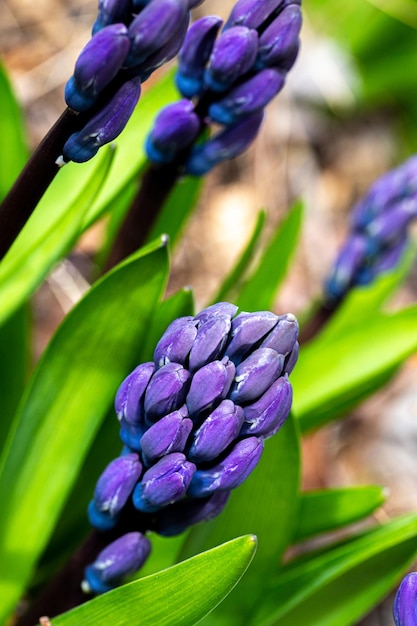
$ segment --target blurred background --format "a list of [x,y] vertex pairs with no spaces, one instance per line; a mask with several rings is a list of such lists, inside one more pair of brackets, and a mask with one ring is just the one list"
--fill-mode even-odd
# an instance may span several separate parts
[[[320,297],[322,284],[347,231],[350,208],[376,178],[417,151],[417,2],[413,0],[351,0],[347,4],[334,0],[305,0],[301,53],[281,95],[268,108],[267,117],[256,143],[241,157],[218,168],[207,177],[201,200],[173,257],[169,292],[189,283],[195,290],[197,309],[208,303],[250,236],[259,209],[267,208],[270,231],[283,217],[292,203],[300,197],[305,203],[305,218],[301,243],[293,267],[275,305],[275,312],[301,314],[311,301]],[[390,494],[386,505],[378,514],[381,520],[417,508],[417,395],[416,378],[417,356],[411,359],[390,386],[360,406],[353,414],[307,438],[304,447],[304,488],[375,483],[388,487]],[[30,147],[34,148],[64,109],[63,90],[79,52],[89,38],[96,11],[95,0],[0,0],[0,52],[25,115]],[[73,255],[54,270],[33,300],[33,314],[36,321],[33,357],[37,359],[60,320],[87,288],[103,226],[99,224],[83,237]],[[208,0],[195,10],[195,17],[213,13],[225,18],[234,2],[230,0]],[[361,626],[393,626],[390,600],[361,622]],[[417,299],[417,265],[391,307],[402,306]]]

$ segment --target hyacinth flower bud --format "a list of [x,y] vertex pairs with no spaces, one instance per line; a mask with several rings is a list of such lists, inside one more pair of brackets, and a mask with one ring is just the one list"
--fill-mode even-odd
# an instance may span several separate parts
[[137,454],[132,453],[121,456],[115,459],[109,464],[100,477],[97,483],[94,494],[94,499],[89,508],[89,517],[91,525],[100,530],[107,530],[111,528],[116,524],[118,515],[125,505],[142,473],[142,465]]
[[196,469],[195,465],[187,460],[184,454],[180,453],[171,453],[159,460],[158,462],[145,472],[141,481],[136,486],[133,493],[133,504],[139,511],[146,512],[154,512],[183,498],[186,493]]
[[238,309],[236,305],[226,302],[221,302],[209,306],[205,308],[199,313],[195,315],[194,319],[202,321],[206,321],[214,317],[219,316],[225,316],[231,319],[236,313]]
[[253,65],[256,58],[258,47],[258,35],[256,31],[242,26],[236,26],[222,33],[215,43],[210,59],[208,67],[204,74],[204,83],[206,87],[211,89],[216,92],[222,92],[230,88],[238,78],[247,72]]
[[260,348],[251,353],[247,358],[238,365],[236,369],[235,382],[229,395],[231,400],[239,404],[243,404],[254,401],[261,396],[280,375],[283,369],[284,363],[284,356],[269,348]]
[[208,362],[217,359],[220,355],[228,338],[228,336],[231,326],[231,321],[230,316],[222,315],[217,315],[216,317],[203,321],[199,324],[197,334],[189,355],[189,371],[194,372]]
[[129,26],[129,37],[131,42],[129,54],[126,61],[127,67],[133,67],[144,62],[146,58],[155,53],[172,39],[178,25],[185,21],[188,23],[188,9],[186,0],[152,0],[140,12],[133,20]]
[[178,70],[175,78],[175,82],[178,89],[183,96],[190,98],[201,94],[203,90],[203,79],[205,67],[210,57],[222,20],[216,16],[206,16],[193,23],[188,30],[179,54],[179,59]]
[[139,79],[135,78],[124,83],[101,109],[90,120],[82,130],[71,135],[65,144],[63,150],[64,161],[85,162],[94,156],[100,147],[114,140],[122,131],[126,125],[139,99],[141,91],[141,84]]
[[263,452],[263,439],[256,437],[249,437],[236,443],[231,452],[216,465],[213,468],[197,470],[194,474],[188,492],[189,495],[196,498],[209,496],[216,491],[230,490],[236,488],[246,479],[256,466]]
[[224,27],[225,30],[238,25],[243,25],[249,28],[256,29],[260,27],[274,12],[280,9],[283,4],[283,0],[239,0],[234,6],[228,19]]
[[159,114],[156,119],[153,128],[146,141],[146,149],[148,157],[156,163],[169,163],[175,158],[178,152],[193,144],[200,132],[201,127],[200,120],[194,110],[194,106],[192,102],[188,100],[182,100],[164,108]]
[[102,29],[110,24],[123,23],[128,23],[132,9],[130,0],[99,0],[98,7],[98,16],[93,26],[92,33],[94,35]]
[[138,532],[130,532],[119,538],[104,549],[98,556],[94,563],[86,568],[85,573],[85,579],[82,585],[83,590],[87,593],[100,594],[104,593],[119,585],[126,576],[132,574],[138,570],[146,560],[150,552],[151,548],[150,542],[145,536]]
[[92,37],[80,54],[75,65],[74,74],[67,84],[65,90],[65,99],[68,106],[77,112],[86,111],[94,105],[103,89],[110,83],[120,70],[128,53],[130,45],[127,28],[124,24],[114,24],[108,26]]
[[243,410],[240,406],[236,405],[230,400],[226,399],[206,418],[194,434],[192,444],[187,454],[188,458],[195,463],[201,463],[213,460],[226,450],[226,449],[234,440],[238,436],[244,420],[244,414]]
[[243,410],[244,416],[244,422],[240,434],[261,436],[267,438],[275,434],[281,428],[288,416],[291,408],[292,400],[292,388],[286,375],[277,379],[256,402],[245,406]]
[[188,390],[189,384],[190,374],[181,364],[175,363],[168,363],[157,370],[151,379],[145,392],[144,407],[148,420],[154,421],[180,408],[183,404]]
[[189,435],[193,427],[193,422],[188,417],[188,412],[185,406],[165,416],[152,425],[144,434],[141,439],[141,444],[142,458],[147,466],[151,465],[157,459],[173,452],[183,452]]
[[210,411],[224,399],[228,393],[232,383],[235,373],[235,365],[226,357],[219,361],[212,361],[198,370],[194,375],[192,379],[189,391],[186,398],[186,403],[191,419],[195,422],[199,420],[204,413]]
[[255,345],[272,330],[277,323],[279,318],[271,312],[265,311],[253,313],[242,312],[233,319],[231,327],[231,339],[226,348],[225,354],[236,364],[242,360],[253,347]]
[[330,276],[326,283],[326,291],[333,299],[338,300],[344,295],[351,285],[356,272],[365,259],[368,244],[365,237],[360,234],[350,237],[345,246],[340,253],[335,263],[334,267]]
[[393,607],[393,614],[396,626],[417,626],[417,572],[411,572],[402,581],[396,594]]
[[230,491],[219,491],[213,493],[210,497],[203,499],[186,498],[157,512],[155,525],[152,529],[162,536],[172,536],[180,534],[193,525],[202,521],[208,521],[221,513],[225,506],[230,496]]
[[193,147],[189,158],[186,163],[186,172],[195,176],[201,176],[207,173],[216,165],[226,160],[232,159],[244,151],[256,137],[263,119],[263,112],[258,112],[239,121],[219,133],[207,141]]
[[184,365],[187,360],[197,334],[197,321],[190,317],[184,317],[176,320],[169,326],[162,336],[157,345],[154,352],[154,361],[160,367],[169,362],[174,362]]
[[229,91],[225,97],[216,101],[209,106],[208,113],[210,117],[213,121],[227,126],[232,124],[243,117],[257,112],[263,109],[282,88],[285,81],[286,76],[272,69],[265,69]]
[[265,30],[260,37],[258,53],[255,68],[260,69],[270,67],[278,68],[288,71],[294,63],[299,49],[299,35],[302,24],[302,15],[300,6],[290,4],[282,11]]
[[400,202],[389,208],[378,216],[371,222],[367,226],[364,230],[375,243],[381,247],[397,240],[399,236],[405,231],[411,220],[417,217],[417,201],[413,198],[408,198]]
[[268,335],[264,338],[259,347],[264,348],[270,348],[285,356],[292,352],[297,342],[299,331],[299,327],[297,319],[293,314],[289,313],[278,317],[277,323]]
[[299,352],[300,347],[298,341],[296,341],[293,348],[286,358],[284,364],[283,373],[290,375],[290,374],[293,370],[298,360]]
[[138,366],[121,384],[117,392],[115,400],[115,410],[119,421],[123,417],[129,423],[135,425],[140,424],[143,420],[144,415],[143,402],[145,392],[148,384],[155,370],[155,364],[151,361]]

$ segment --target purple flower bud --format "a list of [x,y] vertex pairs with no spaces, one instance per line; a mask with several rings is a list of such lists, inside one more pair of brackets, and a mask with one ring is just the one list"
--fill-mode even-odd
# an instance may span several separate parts
[[143,459],[146,465],[150,465],[157,459],[168,454],[175,452],[183,452],[189,435],[193,427],[193,422],[188,417],[188,412],[185,406],[180,409],[169,414],[163,417],[150,427],[144,434],[141,439],[141,447]]
[[193,372],[209,362],[219,358],[226,342],[228,338],[228,334],[231,327],[231,321],[229,316],[219,314],[213,318],[201,321],[198,327],[197,334],[189,355],[189,370]]
[[242,312],[233,319],[231,329],[231,339],[224,353],[236,363],[243,359],[263,337],[272,330],[277,323],[279,318],[271,312],[265,311],[253,313]]
[[192,379],[189,392],[186,398],[186,403],[190,416],[194,422],[198,420],[204,412],[211,410],[225,398],[228,393],[235,374],[235,365],[226,357],[220,361],[213,361],[204,366],[195,373]]
[[275,12],[283,6],[283,0],[239,0],[234,6],[228,19],[224,27],[225,30],[238,25],[242,25],[253,29],[257,29]]
[[117,392],[115,402],[115,409],[119,422],[123,418],[129,424],[140,426],[143,422],[144,416],[143,401],[145,392],[148,384],[155,370],[155,365],[151,361],[138,366],[121,384]]
[[141,482],[136,486],[133,495],[133,502],[135,507],[139,510],[145,512],[153,512],[158,510],[183,498],[188,488],[196,468],[194,464],[187,461],[183,453],[171,453],[161,459],[146,472],[143,477]]
[[238,435],[243,424],[244,416],[243,409],[239,406],[235,405],[232,401],[226,399],[207,417],[198,429],[193,436],[193,441],[188,453],[188,458],[196,463],[201,463],[211,461],[220,455],[233,441]]
[[188,492],[189,496],[194,497],[206,497],[216,491],[230,490],[239,486],[249,475],[258,463],[263,451],[263,438],[250,437],[240,441],[234,446],[232,450],[220,463],[209,469],[196,471],[191,482]]
[[94,563],[86,568],[85,573],[85,579],[82,585],[83,590],[88,593],[101,594],[110,590],[119,584],[125,576],[132,574],[138,570],[143,564],[150,553],[151,545],[149,541],[145,536],[138,532],[132,532],[124,535],[112,543],[100,552]]
[[127,23],[131,14],[131,4],[130,0],[99,0],[98,7],[98,16],[93,26],[92,33],[94,35],[102,29],[110,24],[123,23]]
[[165,365],[155,372],[149,383],[145,394],[144,405],[146,415],[149,420],[153,421],[178,409],[183,405],[186,394],[188,390],[190,375],[188,371],[180,364],[171,362]]
[[292,67],[298,52],[299,46],[299,35],[302,24],[302,17],[301,8],[296,5],[288,5],[274,20],[265,30],[260,37],[258,54],[256,63],[256,67],[260,69],[268,67],[275,67],[287,71]]
[[209,498],[201,499],[186,498],[157,512],[154,530],[159,534],[163,536],[172,536],[180,534],[185,531],[188,527],[202,521],[207,521],[217,516],[224,508],[230,496],[230,491],[220,491],[214,493]]
[[178,153],[194,143],[199,134],[201,126],[199,116],[195,113],[193,103],[188,100],[183,100],[167,106],[160,112],[155,121],[154,126],[146,142],[146,149],[148,157],[153,161],[157,163],[168,163],[174,160]]
[[267,438],[275,434],[281,428],[288,416],[291,408],[292,400],[292,388],[286,375],[277,379],[265,392],[257,401],[243,408],[245,421],[240,432],[241,435],[253,435],[260,436]]
[[155,349],[154,356],[154,360],[159,367],[164,365],[169,362],[179,363],[184,365],[188,358],[189,353],[192,347],[197,334],[197,322],[191,317],[183,317],[170,324],[159,341]]
[[148,57],[160,49],[171,40],[176,31],[176,27],[187,19],[188,21],[188,9],[186,0],[151,0],[134,19],[129,26],[129,35],[131,42],[130,51],[126,63],[128,67],[133,67],[143,62]]
[[94,494],[94,500],[89,509],[89,513],[90,523],[99,530],[106,530],[114,526],[117,520],[118,515],[125,505],[142,473],[142,465],[137,454],[133,453],[118,457],[109,464],[100,477],[97,483]]
[[212,318],[218,315],[223,316],[227,316],[231,319],[236,313],[238,309],[237,306],[227,302],[221,302],[209,306],[205,308],[197,314],[194,318],[196,320],[204,321]]
[[289,313],[279,317],[276,325],[266,337],[264,338],[259,347],[264,348],[270,348],[283,355],[286,356],[293,350],[297,341],[299,331],[299,327],[297,319],[293,314]]
[[193,147],[191,154],[186,164],[186,172],[195,176],[201,176],[207,173],[216,165],[224,161],[234,158],[244,151],[255,138],[259,130],[263,117],[263,112],[258,112],[239,121],[222,131],[212,138],[207,141]]
[[260,348],[251,353],[247,358],[238,365],[236,369],[235,382],[229,395],[230,399],[235,403],[243,404],[254,401],[264,393],[280,375],[283,369],[284,361],[283,355],[277,353],[276,351],[269,348]]
[[286,358],[284,364],[283,373],[286,373],[288,376],[292,372],[296,364],[298,359],[300,346],[299,345],[298,341],[296,341],[292,350]]
[[400,202],[389,208],[378,216],[371,222],[367,226],[364,230],[369,237],[379,246],[383,246],[395,241],[405,231],[411,220],[417,216],[417,202],[415,198],[408,198]]
[[104,106],[93,116],[82,130],[71,135],[65,144],[63,150],[63,157],[65,161],[85,162],[94,156],[100,147],[116,138],[122,131],[126,125],[139,99],[141,90],[141,84],[139,79],[135,78],[124,83]]
[[263,109],[282,88],[285,81],[285,76],[273,69],[265,69],[229,91],[223,98],[215,102],[209,106],[208,113],[211,119],[216,122],[227,126],[235,122],[243,117],[257,112]]
[[237,79],[248,71],[253,65],[255,61],[258,48],[258,35],[256,31],[242,26],[236,26],[223,32],[214,45],[210,60],[209,65],[204,74],[204,82],[205,86],[217,92],[221,92],[230,88]]
[[368,243],[364,235],[357,234],[350,237],[341,251],[336,261],[331,274],[326,283],[326,293],[333,299],[338,300],[343,296],[352,284],[355,274],[363,262],[366,257]]
[[417,626],[417,572],[411,572],[402,581],[395,597],[393,609],[393,615],[395,620],[396,626]]
[[222,20],[216,16],[207,16],[198,20],[191,25],[186,36],[182,47],[179,54],[179,64],[175,80],[177,88],[184,97],[191,98],[202,93],[203,87],[203,77],[205,67],[210,57]]
[[76,111],[86,111],[96,103],[99,95],[117,74],[121,68],[129,50],[130,44],[127,34],[127,27],[123,24],[114,24],[108,26],[92,37],[80,54],[76,63],[73,76],[68,82],[65,89],[65,99],[68,106]]
[[120,421],[120,428],[119,435],[124,445],[129,447],[134,451],[139,451],[142,449],[140,444],[142,435],[143,435],[148,425],[144,421],[138,424],[134,424],[128,423],[123,416]]

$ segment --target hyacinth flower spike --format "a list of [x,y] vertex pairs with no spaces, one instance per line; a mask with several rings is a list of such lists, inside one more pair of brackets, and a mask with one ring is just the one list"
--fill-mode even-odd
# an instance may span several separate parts
[[411,572],[402,581],[396,594],[393,607],[393,614],[396,626],[417,626],[417,572]]

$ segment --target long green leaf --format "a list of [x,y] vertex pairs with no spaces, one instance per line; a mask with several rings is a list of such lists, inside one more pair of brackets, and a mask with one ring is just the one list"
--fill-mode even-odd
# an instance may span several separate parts
[[382,505],[385,500],[385,492],[383,488],[378,486],[361,486],[357,487],[334,489],[329,489],[303,493],[300,498],[299,509],[293,536],[293,542],[303,541],[316,535],[334,530],[365,518]]
[[107,624],[115,626],[193,626],[212,610],[235,586],[250,564],[256,548],[256,538],[252,536],[244,536],[236,539],[158,573],[118,588],[51,620],[52,626],[95,626]]
[[0,623],[13,607],[31,574],[35,564],[46,544],[91,443],[111,404],[118,385],[133,367],[152,313],[165,285],[168,270],[166,245],[164,239],[139,252],[106,276],[94,286],[66,318],[54,337],[38,366],[16,418],[14,432],[2,458],[0,482],[0,498],[2,505],[0,517]]
[[234,491],[222,514],[210,522],[202,524],[191,531],[186,544],[185,555],[192,554],[244,533],[252,532],[257,535],[259,543],[257,554],[250,569],[242,582],[213,615],[213,621],[209,618],[208,624],[247,624],[250,615],[262,597],[265,579],[278,563],[291,538],[294,519],[298,502],[299,462],[299,446],[296,426],[290,417],[279,433],[266,442],[264,453],[256,469],[243,485]]
[[412,515],[397,519],[374,530],[366,532],[346,543],[303,562],[290,566],[266,585],[263,603],[254,622],[259,626],[304,626],[308,623],[317,626],[351,626],[385,596],[410,565],[417,552],[417,515]]
[[277,291],[287,272],[291,258],[298,240],[301,225],[303,208],[302,203],[298,202],[292,208],[289,214],[279,226],[266,248],[258,264],[249,279],[244,283],[235,300],[236,304],[243,310],[258,310],[269,309],[273,304]]

